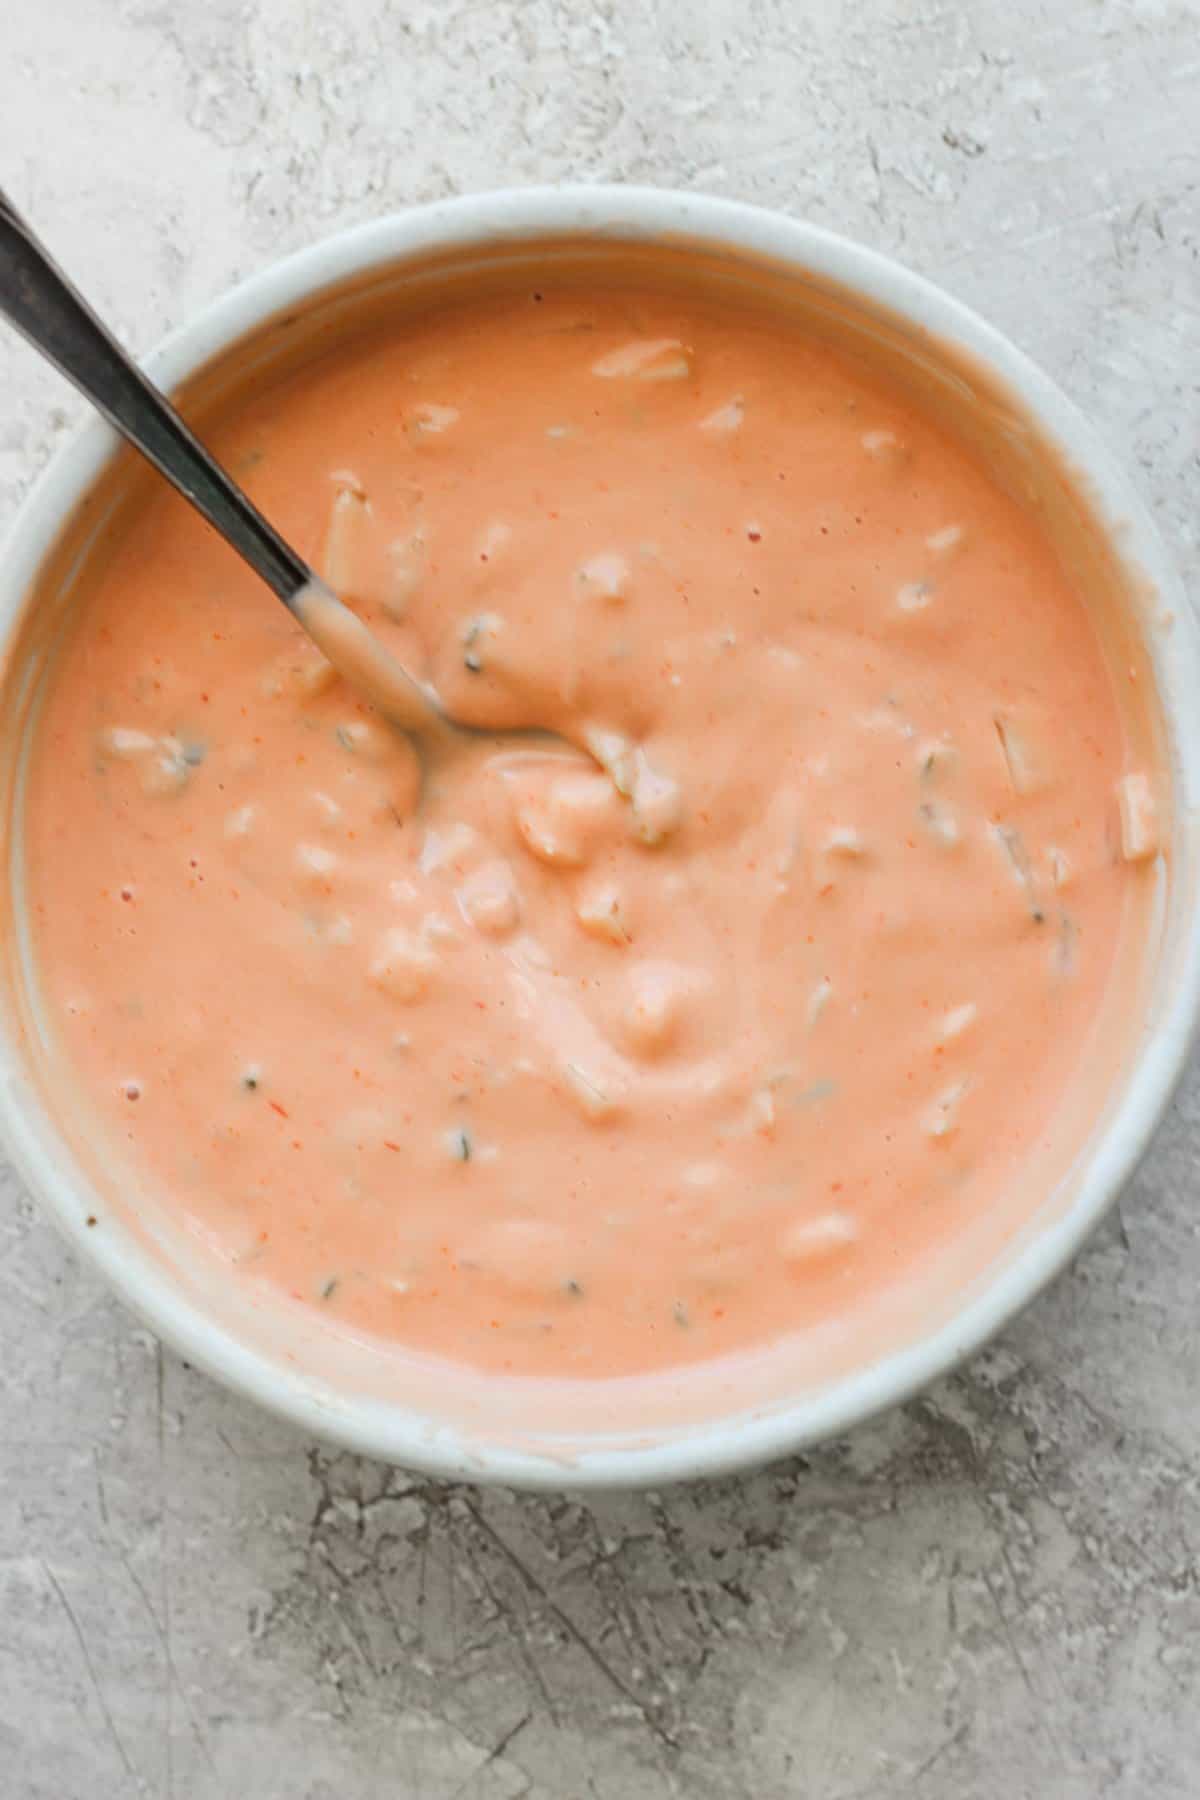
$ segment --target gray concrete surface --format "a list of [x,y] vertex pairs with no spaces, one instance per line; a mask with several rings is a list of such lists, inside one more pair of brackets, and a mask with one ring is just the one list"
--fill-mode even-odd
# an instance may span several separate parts
[[[302,1443],[164,1354],[67,1254],[9,1175],[0,1185],[0,1795],[5,1800],[668,1800],[1180,1800],[1200,1794],[1200,1236],[1197,1225],[1200,1083],[1192,1079],[1121,1210],[1065,1278],[962,1375],[854,1438],[741,1481],[593,1504],[441,1488]],[[1172,0],[349,0],[7,0],[0,51],[0,178],[138,348],[279,252],[393,206],[506,181],[624,179],[678,184],[766,202],[858,236],[942,280],[1032,350],[1090,412],[1131,466],[1196,590],[1200,482],[1200,9]],[[23,347],[0,335],[0,523],[5,522],[79,409]]]

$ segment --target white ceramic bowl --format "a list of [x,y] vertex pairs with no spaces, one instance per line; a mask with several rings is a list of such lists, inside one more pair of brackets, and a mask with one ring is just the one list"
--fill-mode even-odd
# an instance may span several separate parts
[[[482,1377],[446,1376],[433,1391],[401,1381],[380,1353],[232,1310],[211,1287],[110,1214],[102,1231],[87,1228],[96,1192],[33,1071],[21,931],[10,953],[0,1019],[0,1130],[18,1170],[82,1256],[186,1359],[314,1435],[434,1474],[532,1487],[630,1486],[717,1473],[755,1464],[839,1432],[930,1382],[983,1343],[1061,1269],[1114,1199],[1147,1146],[1185,1061],[1200,1001],[1200,919],[1195,812],[1200,781],[1200,649],[1193,620],[1148,515],[1089,428],[1054,385],[1004,338],[940,290],[879,255],[781,215],[699,196],[622,187],[501,192],[427,207],[356,229],[302,252],[240,286],[163,344],[146,365],[162,386],[174,389],[272,320],[282,330],[333,290],[363,293],[411,268],[523,254],[540,240],[679,245],[718,253],[731,268],[757,265],[863,300],[929,356],[950,345],[987,372],[1074,472],[1141,598],[1133,608],[1159,697],[1172,789],[1170,850],[1160,869],[1160,910],[1125,1062],[1072,1170],[1069,1191],[1034,1209],[1028,1227],[922,1329],[796,1391],[765,1392],[749,1408],[665,1377],[644,1417],[619,1383],[568,1413],[543,1430],[536,1413],[509,1413]],[[32,683],[13,658],[32,591],[70,520],[78,521],[114,453],[114,434],[95,420],[54,460],[16,521],[0,570],[0,638],[11,709]],[[19,757],[6,751],[0,804],[11,821],[20,791]],[[10,893],[18,837],[9,829]]]

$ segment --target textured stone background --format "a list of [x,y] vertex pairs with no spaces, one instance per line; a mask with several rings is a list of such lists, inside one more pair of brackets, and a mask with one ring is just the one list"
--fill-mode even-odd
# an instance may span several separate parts
[[[1200,1791],[1200,1246],[1196,1204],[1200,1084],[1191,1081],[1120,1212],[1058,1286],[962,1375],[853,1439],[739,1482],[591,1504],[440,1487],[306,1445],[164,1355],[65,1253],[9,1175],[0,1189],[0,1789],[4,1800],[666,1800],[1193,1800]],[[243,274],[333,228],[407,203],[502,182],[605,178],[680,184],[771,203],[892,251],[972,301],[1036,355],[1091,413],[1132,468],[1195,587],[1200,480],[1200,10],[1194,0],[351,0],[7,0],[0,53],[0,178],[131,342],[141,349]],[[9,336],[0,336],[0,525],[79,412],[76,401]]]

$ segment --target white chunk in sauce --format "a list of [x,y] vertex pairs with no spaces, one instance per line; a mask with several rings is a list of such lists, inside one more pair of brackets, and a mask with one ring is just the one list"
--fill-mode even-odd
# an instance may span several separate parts
[[1122,776],[1117,784],[1117,799],[1119,814],[1121,853],[1126,861],[1138,861],[1155,855],[1160,847],[1160,827],[1158,801],[1155,783],[1145,772],[1137,771]]

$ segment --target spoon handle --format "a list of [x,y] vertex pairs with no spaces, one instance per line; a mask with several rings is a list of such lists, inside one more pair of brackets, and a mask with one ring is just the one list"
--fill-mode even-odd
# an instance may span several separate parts
[[187,498],[289,607],[314,577],[312,571],[269,524],[192,433],[171,404],[131,360],[64,275],[4,193],[0,189],[0,314],[45,355],[164,476]]

